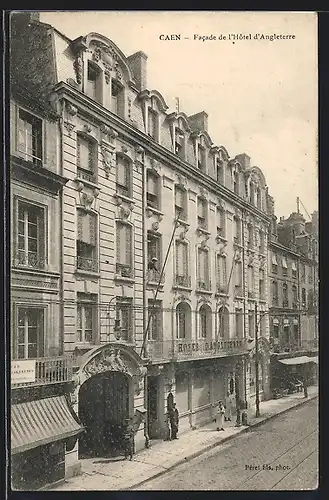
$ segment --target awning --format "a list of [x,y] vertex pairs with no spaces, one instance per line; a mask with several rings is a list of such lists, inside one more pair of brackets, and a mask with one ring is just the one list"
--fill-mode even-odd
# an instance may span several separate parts
[[303,364],[311,362],[311,358],[310,358],[307,356],[299,356],[301,357],[297,357],[284,359],[277,360],[281,363],[287,365],[294,365]]
[[277,265],[277,261],[276,256],[273,252],[272,255],[272,263],[273,265]]
[[78,434],[83,430],[83,426],[79,424],[72,409],[70,409],[65,396],[57,396],[39,400],[11,405],[11,450],[12,454],[20,453],[30,449],[56,441],[69,438]]
[[282,266],[283,268],[287,268],[288,266],[287,267],[287,262],[285,257],[282,257]]

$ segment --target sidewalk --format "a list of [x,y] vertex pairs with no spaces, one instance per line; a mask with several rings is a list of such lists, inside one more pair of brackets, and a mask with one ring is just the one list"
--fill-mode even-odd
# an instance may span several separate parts
[[275,400],[264,401],[260,405],[261,416],[257,418],[249,412],[249,426],[234,427],[234,422],[225,423],[225,431],[218,432],[214,423],[208,424],[193,431],[189,431],[182,434],[177,441],[158,441],[151,443],[151,447],[143,450],[134,456],[133,461],[125,460],[121,457],[113,459],[102,459],[98,458],[82,460],[82,475],[72,478],[57,486],[53,491],[96,490],[124,490],[131,489],[150,479],[166,473],[178,465],[199,455],[243,432],[290,409],[317,397],[318,393],[318,387],[308,387],[309,398],[305,399],[303,393],[298,393]]

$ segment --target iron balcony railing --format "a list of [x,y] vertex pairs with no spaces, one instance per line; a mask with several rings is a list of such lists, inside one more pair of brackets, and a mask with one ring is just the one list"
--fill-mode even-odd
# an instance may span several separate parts
[[186,275],[175,275],[174,280],[174,286],[176,286],[187,287],[187,288],[191,287],[191,277]]
[[160,275],[161,277],[161,281],[160,282],[161,284],[164,283],[165,279],[165,273],[162,274],[162,277],[161,275],[161,271],[153,269],[149,269],[147,272],[147,282],[150,283],[158,283],[160,279]]
[[[28,359],[35,367],[35,373],[34,371],[34,367],[32,372],[34,380],[27,382],[20,382],[18,384],[12,376],[12,388],[42,385],[70,382],[72,380],[73,372],[73,361],[71,356],[58,356],[56,357]],[[26,360],[21,359],[19,360],[12,360],[12,370],[19,369],[21,362]],[[14,367],[16,362],[16,368]]]
[[116,274],[119,276],[127,278],[132,278],[133,275],[132,271],[132,267],[128,264],[123,264],[117,263],[116,266]]
[[83,169],[79,168],[77,168],[77,176],[78,178],[94,184],[96,183],[96,176],[93,172],[89,172]]
[[37,269],[44,269],[45,265],[45,259],[44,255],[40,255],[39,253],[22,250],[17,250],[14,254],[13,262],[15,267],[25,267]]
[[236,285],[235,288],[234,292],[235,296],[240,297],[244,296],[243,295],[243,289],[241,285]]
[[90,258],[82,257],[78,256],[76,262],[76,266],[78,270],[80,270],[92,272],[98,272],[98,260],[94,258]]
[[215,340],[200,339],[196,340],[180,339],[159,341],[149,340],[147,344],[147,355],[152,360],[175,360],[201,358],[207,358],[215,356],[223,356],[241,352],[247,350],[247,343],[245,339],[238,338],[226,339],[228,340],[221,339],[216,342]]
[[205,279],[201,280],[198,280],[197,282],[197,286],[198,290],[202,290],[209,291],[211,290],[211,280],[209,279]]

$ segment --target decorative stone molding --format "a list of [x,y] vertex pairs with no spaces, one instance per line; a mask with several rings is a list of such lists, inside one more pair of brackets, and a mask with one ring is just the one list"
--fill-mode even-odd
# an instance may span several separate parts
[[134,375],[131,370],[123,359],[122,360],[120,349],[109,348],[111,349],[102,351],[101,354],[92,359],[83,369],[84,373],[88,378],[94,375],[105,372],[110,371],[116,371],[127,374],[131,377]]
[[187,181],[186,177],[183,176],[179,174],[177,176],[177,184],[182,187],[187,188]]
[[81,55],[82,54],[77,54],[77,55],[73,63],[73,67],[75,72],[76,80],[76,81],[80,86],[82,82],[83,70],[83,61]]
[[180,294],[176,296],[176,301],[177,303],[182,302],[191,302],[191,300],[189,296],[183,293],[180,293]]
[[79,180],[74,181],[76,182],[76,188],[78,192],[81,192],[83,190],[84,186],[83,182],[82,182]]
[[130,216],[131,212],[129,208],[121,206],[119,211],[120,215],[120,217],[126,219]]
[[159,222],[153,222],[152,224],[152,228],[155,232],[156,231],[159,229]]
[[89,134],[92,130],[92,128],[90,124],[85,124],[84,127],[84,131]]
[[134,391],[136,395],[139,395],[143,388],[144,384],[144,377],[146,376],[147,372],[147,368],[145,367],[139,367],[137,371],[133,376],[134,387]]
[[103,161],[104,170],[106,178],[108,179],[112,168],[114,165],[115,156],[114,151],[109,149],[104,143],[101,143],[101,153]]
[[90,193],[84,193],[86,192],[82,193],[81,200],[82,204],[86,209],[90,209],[95,199],[95,195]]
[[126,145],[122,145],[121,147],[121,151],[126,154],[129,154],[129,149]]
[[94,49],[92,57],[95,61],[95,62],[99,62],[102,58],[102,51],[100,47],[98,46],[97,45]]
[[64,127],[67,129],[69,137],[73,136],[72,135],[72,131],[75,129],[75,125],[72,123],[68,121],[64,121]]
[[127,101],[128,107],[128,118],[131,119],[131,115],[132,101],[130,97],[129,96]]
[[76,116],[78,111],[77,107],[73,106],[70,102],[66,102],[65,108],[67,112],[68,115],[74,117],[72,116]]

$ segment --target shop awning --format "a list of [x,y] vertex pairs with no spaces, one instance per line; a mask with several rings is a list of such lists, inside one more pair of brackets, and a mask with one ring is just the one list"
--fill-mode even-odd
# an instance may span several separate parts
[[301,357],[297,357],[284,359],[277,360],[281,363],[287,365],[295,365],[308,363],[312,361],[310,357],[306,356],[299,356]]
[[82,431],[83,427],[74,416],[74,412],[70,408],[64,395],[54,397],[11,405],[11,450],[12,454],[20,453],[30,449],[56,441],[69,438],[76,435]]

